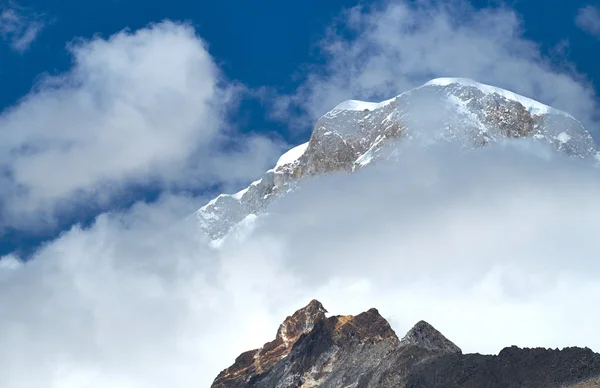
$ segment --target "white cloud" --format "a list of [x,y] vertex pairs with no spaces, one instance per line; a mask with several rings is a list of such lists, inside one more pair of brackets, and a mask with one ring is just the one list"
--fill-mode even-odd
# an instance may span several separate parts
[[[256,284],[277,276],[276,270],[259,261],[244,263],[241,257],[221,261],[218,254],[209,250],[198,229],[180,220],[196,206],[193,198],[166,197],[154,205],[139,204],[126,213],[101,215],[90,229],[84,230],[76,227],[40,250],[34,259],[25,264],[15,265],[14,256],[0,261],[0,303],[3,313],[0,319],[0,360],[3,366],[0,382],[2,388],[22,387],[66,388],[73,387],[189,387],[208,386],[222,366],[237,356],[238,348],[256,346],[261,339],[271,335],[271,324],[285,311],[268,311],[268,297],[252,289]],[[249,265],[262,274],[244,280]],[[233,318],[244,319],[243,327]]]
[[334,175],[313,180],[275,206],[268,217],[259,218],[253,232],[242,242],[225,244],[220,251],[209,250],[195,226],[178,221],[194,207],[192,198],[166,197],[154,205],[139,204],[126,213],[101,215],[90,229],[75,228],[40,250],[32,261],[17,266],[11,257],[0,266],[0,344],[0,364],[4,366],[0,387],[38,388],[100,387],[147,388],[208,386],[220,370],[230,365],[238,354],[272,339],[282,319],[314,297],[319,298],[333,314],[355,313],[377,306],[400,336],[420,319],[427,319],[466,351],[495,352],[507,345],[560,347],[575,344],[600,350],[596,334],[600,316],[595,308],[600,301],[600,266],[596,258],[600,186],[597,169],[580,161],[541,158],[526,147],[496,147],[465,155],[449,147],[405,154],[395,166],[366,169],[355,175]]
[[600,181],[597,168],[558,158],[546,160],[541,152],[537,157],[528,149],[503,149],[499,147],[464,156],[448,148],[403,155],[398,166],[377,170],[365,170],[355,177],[340,176],[324,178],[281,202],[273,211],[278,214],[250,237],[258,247],[269,241],[277,241],[280,258],[306,290],[311,290],[333,313],[356,312],[375,306],[389,318],[400,335],[419,319],[427,319],[466,351],[495,352],[508,345],[560,347],[572,345],[587,346],[600,351],[600,342],[594,340],[594,327],[600,323],[600,314],[591,307],[599,303],[600,268],[595,257],[596,237],[600,230],[596,217],[600,209],[595,198],[600,192]]
[[106,201],[128,185],[153,185],[163,189],[174,187],[197,188],[217,183],[229,183],[253,178],[259,175],[280,150],[272,141],[262,136],[240,135],[228,121],[228,110],[234,106],[242,87],[229,82],[221,75],[204,43],[190,26],[169,22],[162,22],[134,32],[123,31],[106,39],[78,40],[69,46],[75,64],[68,73],[57,76],[46,76],[34,90],[17,104],[0,115],[0,165],[5,172],[2,178],[3,218],[5,223],[19,227],[51,218],[56,210],[71,206],[73,202]]
[[39,16],[31,15],[25,15],[22,9],[17,7],[4,7],[0,4],[0,37],[9,42],[12,48],[18,52],[24,52],[28,50],[31,44],[38,36],[45,26],[45,24]]
[[600,39],[600,8],[590,5],[579,9],[576,19],[576,23],[578,27],[596,37]]
[[387,99],[436,77],[464,77],[511,90],[571,113],[592,131],[598,130],[594,115],[597,105],[594,89],[579,75],[570,70],[573,66],[563,63],[557,69],[541,53],[537,44],[524,38],[522,25],[518,15],[510,8],[492,8],[476,9],[466,1],[456,0],[441,2],[425,0],[416,2],[398,1],[385,1],[372,6],[359,5],[346,11],[331,28],[319,46],[326,64],[309,66],[305,81],[292,96],[278,96],[274,104],[274,115],[288,120],[298,106],[304,109],[310,119],[300,118],[305,126],[343,100],[350,99],[377,101]]

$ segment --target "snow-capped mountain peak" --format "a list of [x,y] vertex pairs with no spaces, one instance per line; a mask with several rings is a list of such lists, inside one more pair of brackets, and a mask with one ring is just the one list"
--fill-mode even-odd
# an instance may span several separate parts
[[506,90],[463,78],[437,78],[388,100],[378,103],[351,100],[343,102],[324,115],[316,122],[310,141],[293,148],[281,156],[274,168],[266,172],[264,176],[236,194],[219,196],[195,213],[202,228],[212,240],[223,239],[235,225],[251,223],[256,216],[264,212],[275,199],[294,189],[299,182],[307,177],[337,171],[353,172],[375,162],[388,159],[402,147],[436,143],[453,142],[468,148],[475,148],[506,139],[529,138],[574,158],[592,158],[598,155],[594,140],[578,121],[568,114],[531,99]]
[[434,79],[424,84],[423,87],[430,86],[440,86],[459,85],[473,87],[487,94],[497,94],[509,100],[518,102],[526,108],[531,114],[548,114],[548,113],[565,115],[571,117],[573,117],[567,113],[556,109],[532,99],[504,89],[480,83],[468,78],[456,78],[445,77]]
[[501,88],[481,83],[468,78],[441,77],[433,79],[418,87],[410,90],[388,100],[381,102],[369,102],[357,100],[347,100],[337,105],[332,111],[348,110],[353,111],[375,110],[384,107],[403,95],[409,94],[414,90],[432,86],[447,87],[452,85],[459,87],[473,87],[485,94],[496,94],[512,101],[518,102],[532,114],[558,114],[573,117],[567,113],[544,104],[535,100]]

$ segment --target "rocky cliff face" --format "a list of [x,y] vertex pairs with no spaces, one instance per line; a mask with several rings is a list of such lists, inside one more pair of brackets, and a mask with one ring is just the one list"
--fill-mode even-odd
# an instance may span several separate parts
[[476,354],[463,354],[459,348],[426,322],[418,322],[400,341],[385,319],[374,308],[356,316],[340,316],[326,317],[326,311],[318,301],[314,300],[286,319],[280,327],[275,340],[258,349],[244,353],[238,357],[233,365],[222,372],[213,383],[212,388],[290,388],[337,387],[367,388],[371,387],[440,388],[505,388],[594,387],[600,379],[600,356],[588,349],[570,348],[562,350],[505,348],[496,357]]
[[296,147],[283,155],[275,167],[247,188],[233,195],[220,195],[199,210],[196,214],[202,228],[212,241],[224,238],[233,226],[264,212],[275,199],[296,187],[301,180],[314,175],[332,172],[352,172],[378,161],[392,159],[407,146],[418,146],[454,142],[465,148],[476,148],[505,139],[527,137],[575,158],[595,158],[597,153],[594,140],[578,121],[569,115],[519,95],[469,80],[444,78],[434,80],[422,86],[404,93],[393,99],[378,104],[355,101],[344,102],[320,118],[317,122],[309,142]]

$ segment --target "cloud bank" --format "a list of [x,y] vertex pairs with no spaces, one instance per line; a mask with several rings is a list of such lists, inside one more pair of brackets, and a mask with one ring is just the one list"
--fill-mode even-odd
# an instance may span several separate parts
[[429,321],[467,352],[496,352],[507,345],[559,347],[577,345],[600,349],[596,334],[600,316],[595,308],[600,302],[600,267],[596,259],[600,186],[598,168],[582,162],[536,152],[535,145],[520,141],[467,154],[450,147],[406,152],[395,164],[364,169],[355,175],[332,175],[313,180],[275,205],[268,216],[259,217],[243,239],[226,242],[219,250],[210,249],[195,225],[180,221],[194,206],[192,198],[167,196],[153,205],[140,204],[127,212],[101,215],[88,230],[76,227],[40,250],[32,261],[22,265],[11,256],[0,261],[0,341],[1,387],[186,387],[209,386],[220,370],[231,364],[236,356],[271,339],[285,316],[317,297],[334,314],[356,313],[377,306],[400,336],[421,318]]
[[174,188],[193,189],[218,184],[246,181],[260,174],[279,152],[279,146],[267,137],[250,134],[243,137],[229,121],[229,109],[234,107],[242,88],[223,77],[207,50],[206,45],[190,26],[166,21],[134,32],[123,31],[106,39],[76,40],[69,47],[75,65],[68,73],[44,77],[37,87],[17,104],[0,114],[0,196],[2,200],[2,223],[14,227],[29,227],[35,223],[50,222],[57,211],[66,211],[75,203],[102,202],[110,200],[115,194],[133,185],[157,187],[163,190]]
[[[256,265],[255,269],[261,268],[258,262],[242,263],[242,256],[222,263],[218,254],[210,250],[198,229],[180,220],[195,207],[193,198],[165,197],[153,205],[139,204],[126,213],[99,216],[94,225],[86,230],[76,227],[39,251],[35,258],[23,265],[14,256],[0,259],[0,278],[2,315],[0,327],[2,373],[0,387],[152,387],[189,387],[208,386],[221,366],[234,358],[239,346],[251,346],[271,332],[269,324],[280,318],[266,309],[267,295],[250,290],[256,277],[243,282],[239,278],[245,265]],[[273,273],[264,268],[265,282]],[[245,320],[242,328],[235,317]]]
[[315,119],[343,100],[352,99],[371,101],[382,101],[438,77],[464,77],[510,90],[568,112],[579,119],[591,131],[596,132],[600,128],[594,115],[598,105],[593,87],[569,63],[554,64],[542,54],[537,44],[524,38],[522,23],[519,17],[512,9],[504,7],[476,9],[467,1],[457,0],[442,2],[425,0],[416,2],[400,1],[385,1],[370,5],[359,5],[344,12],[318,45],[324,65],[307,66],[303,72],[305,80],[293,95],[276,96],[273,115],[287,120],[299,109],[304,113],[295,119],[302,128],[310,127]]

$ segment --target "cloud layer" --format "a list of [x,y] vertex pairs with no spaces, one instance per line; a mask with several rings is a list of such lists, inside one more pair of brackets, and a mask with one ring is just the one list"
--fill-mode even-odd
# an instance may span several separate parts
[[594,339],[593,328],[600,316],[591,306],[598,302],[597,291],[600,286],[600,269],[595,260],[598,206],[595,199],[600,189],[600,177],[596,168],[557,157],[549,160],[533,147],[497,146],[465,156],[449,148],[415,152],[402,156],[398,165],[360,172],[358,177],[331,177],[320,180],[280,203],[269,220],[250,237],[257,246],[276,241],[282,266],[294,274],[298,283],[318,297],[334,312],[356,312],[376,305],[390,320],[400,335],[419,319],[427,319],[466,351],[495,352],[508,345],[561,347],[571,345],[589,346],[597,350],[600,346]]
[[520,146],[497,146],[466,155],[451,147],[405,153],[395,165],[367,168],[354,175],[335,175],[314,179],[273,207],[269,216],[259,217],[245,239],[230,241],[217,250],[210,249],[194,225],[179,221],[194,207],[192,199],[168,196],[153,205],[140,205],[125,213],[100,216],[89,230],[76,227],[39,251],[34,259],[23,265],[10,256],[0,261],[0,304],[4,309],[0,322],[0,364],[6,368],[0,379],[0,387],[187,387],[208,386],[219,371],[233,362],[237,354],[271,340],[284,317],[316,296],[334,314],[356,313],[376,306],[401,335],[420,319],[428,320],[467,352],[496,352],[507,345],[561,347],[574,344],[600,350],[596,334],[600,316],[595,308],[600,302],[600,268],[596,259],[600,186],[598,169],[591,165],[535,152],[535,146],[520,140]]
[[109,201],[116,192],[132,185],[148,185],[165,189],[174,187],[193,188],[250,179],[260,174],[280,150],[269,138],[251,135],[241,136],[228,121],[228,109],[234,107],[241,88],[225,79],[214,63],[203,42],[189,25],[164,22],[133,32],[123,31],[106,39],[78,40],[69,45],[75,66],[68,73],[55,76],[46,76],[34,90],[17,104],[0,115],[0,165],[3,171],[0,184],[3,207],[2,222],[19,227],[44,219],[51,219],[55,211],[81,201]]
[[[246,265],[252,265],[254,270],[262,268],[258,262],[242,263],[242,256],[221,262],[218,254],[210,250],[198,229],[179,221],[194,208],[194,199],[167,196],[153,205],[138,205],[126,213],[100,216],[91,228],[84,230],[76,227],[39,251],[34,259],[22,265],[13,256],[0,260],[0,276],[2,315],[0,340],[3,344],[0,357],[3,366],[0,387],[124,387],[207,387],[221,367],[235,357],[239,347],[253,347],[272,330],[271,323],[280,318],[268,311],[266,295],[250,290],[255,278],[239,281]],[[263,266],[265,280],[274,274]],[[237,319],[244,319],[243,328]]]
[[467,1],[459,0],[440,2],[426,0],[417,2],[387,1],[371,5],[360,5],[346,11],[330,29],[318,46],[326,64],[306,67],[305,81],[292,96],[279,96],[274,103],[274,115],[287,119],[300,107],[308,115],[299,117],[300,123],[306,126],[339,102],[348,99],[379,101],[390,98],[437,77],[465,77],[513,91],[566,111],[581,120],[590,131],[598,131],[598,126],[593,114],[598,105],[594,90],[583,77],[572,70],[574,66],[565,63],[554,66],[549,59],[543,56],[537,44],[523,37],[521,19],[512,9],[503,7],[476,9]]

